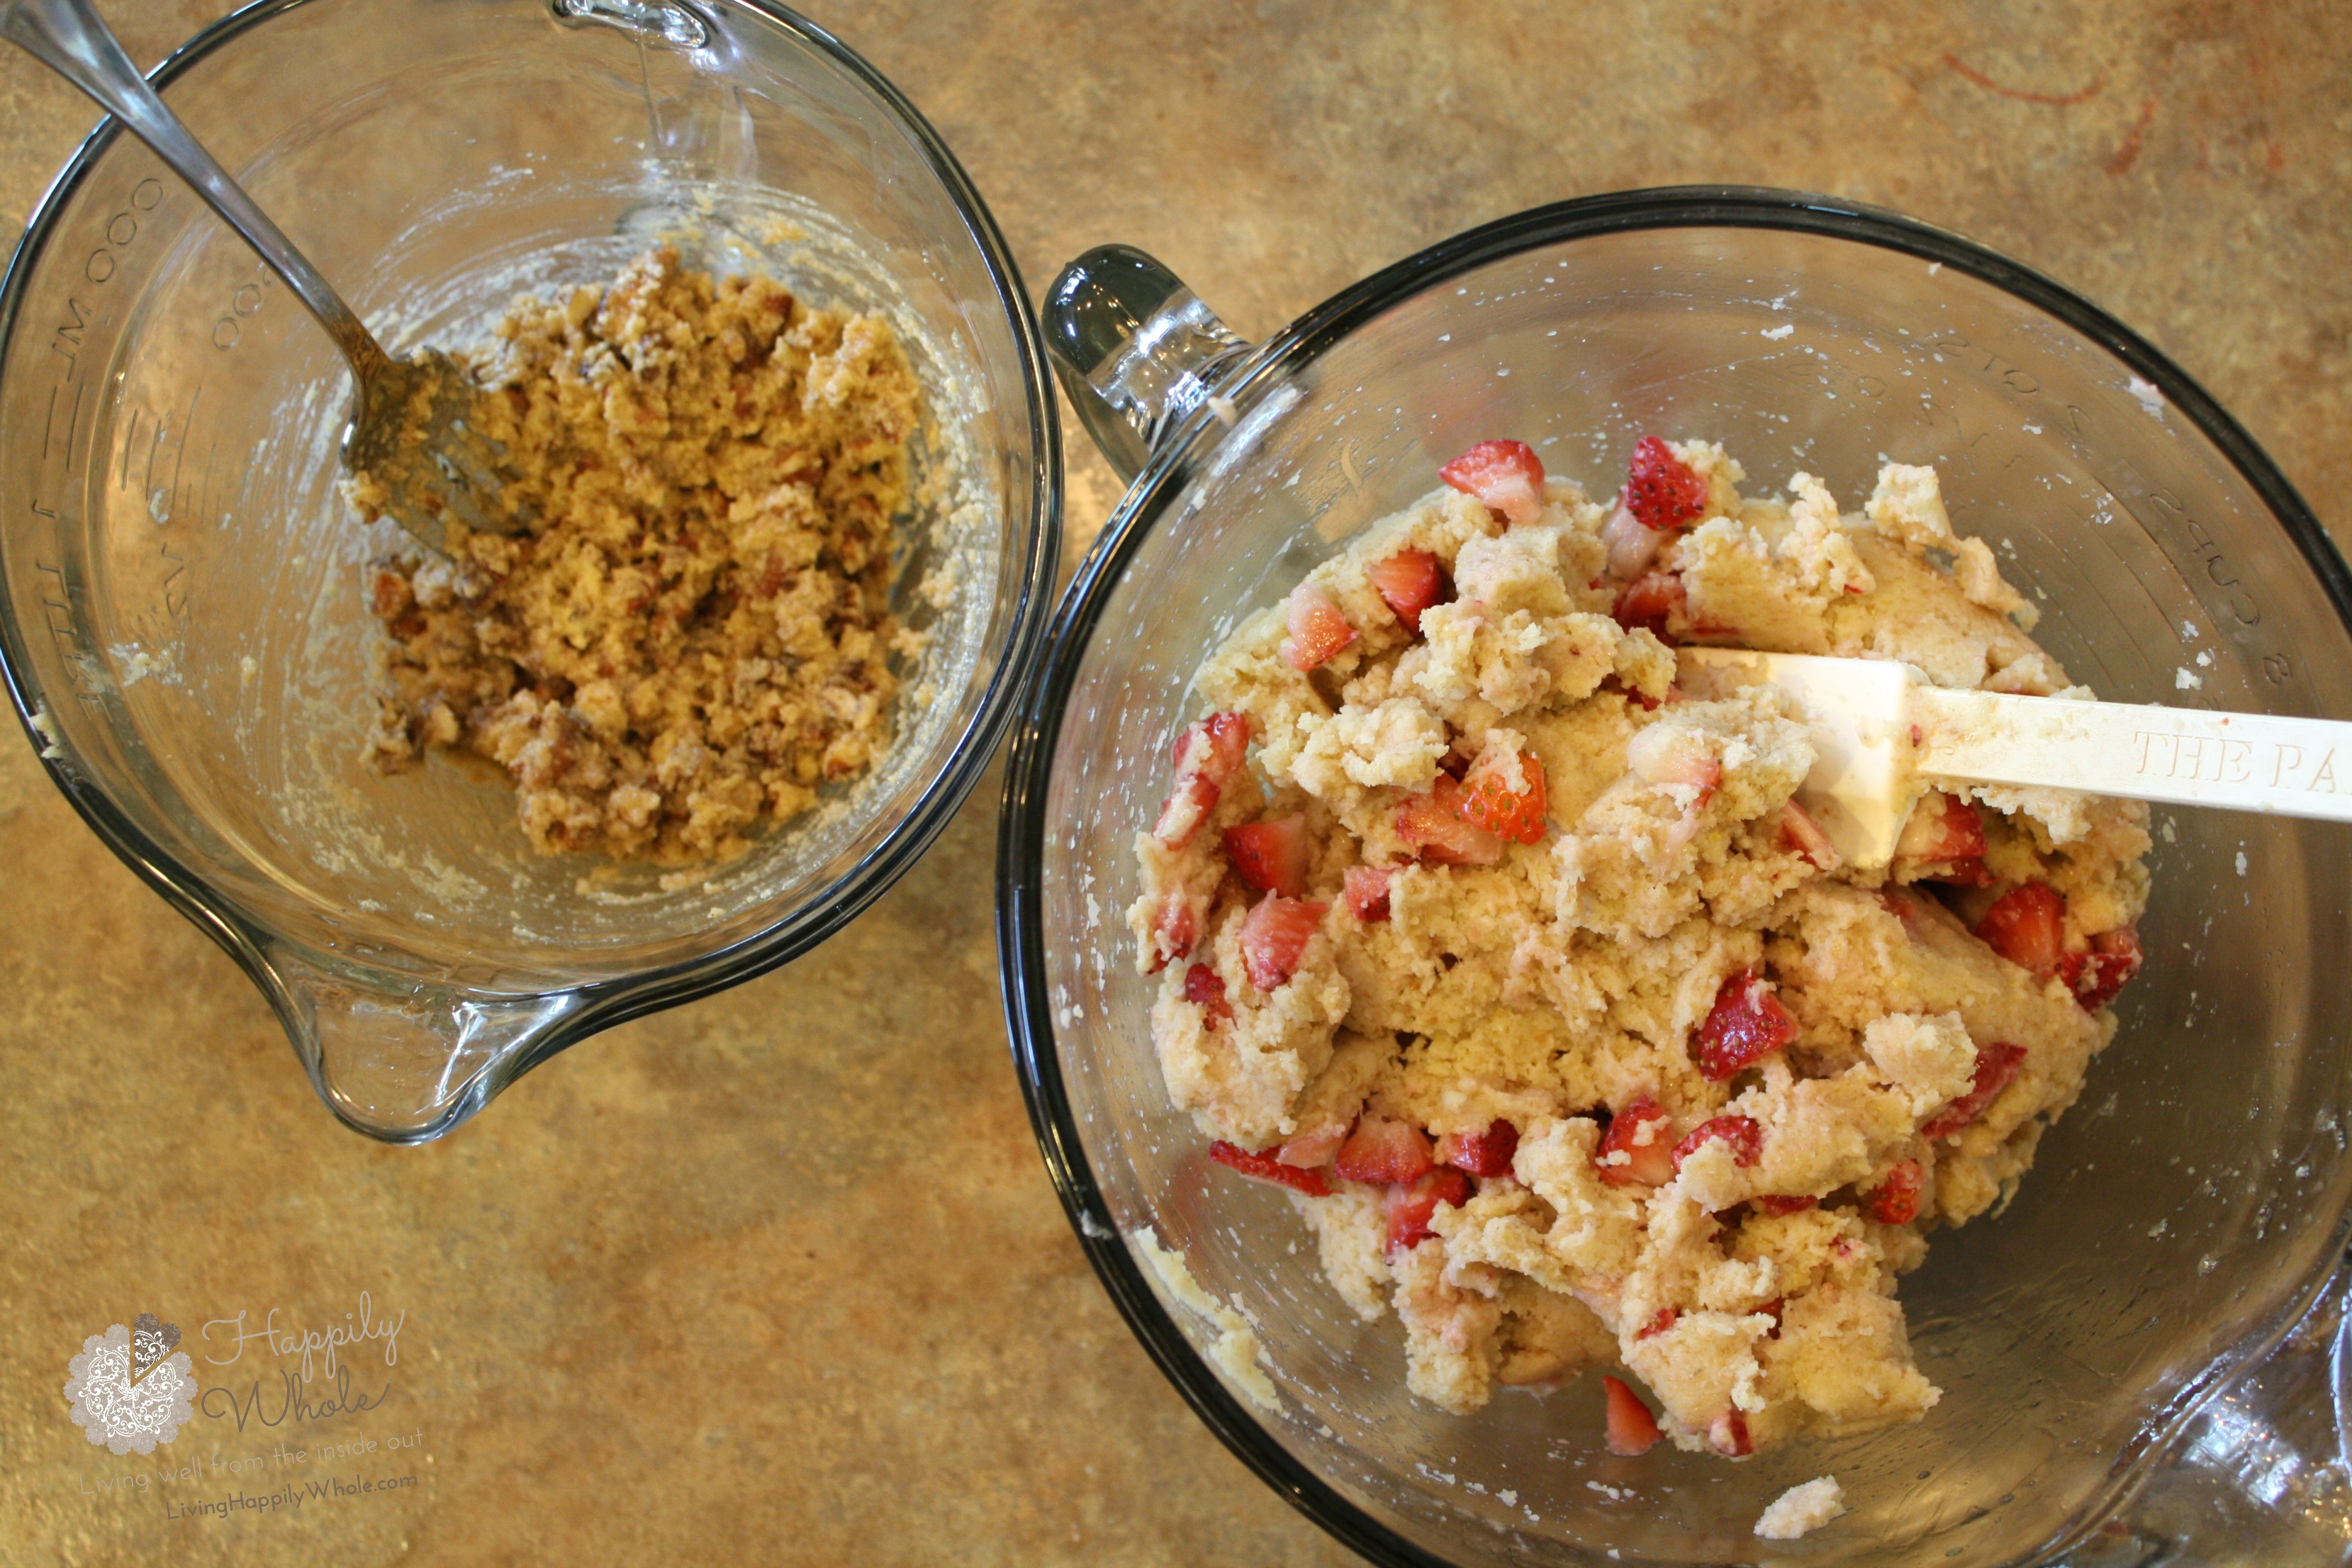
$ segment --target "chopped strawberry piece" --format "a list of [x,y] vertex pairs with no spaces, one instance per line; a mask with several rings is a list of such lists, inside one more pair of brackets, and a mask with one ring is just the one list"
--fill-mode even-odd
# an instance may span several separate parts
[[1606,1375],[1601,1378],[1604,1393],[1607,1449],[1615,1456],[1632,1458],[1647,1453],[1662,1437],[1660,1427],[1646,1405],[1622,1379]]
[[1200,776],[1222,785],[1238,775],[1245,761],[1251,724],[1244,714],[1221,711],[1194,721],[1180,735],[1173,748],[1173,764],[1177,777]]
[[1754,1310],[1757,1314],[1769,1317],[1773,1325],[1768,1331],[1768,1337],[1779,1339],[1786,1300],[1786,1296],[1780,1296],[1761,1304]]
[[1972,1087],[1967,1093],[1949,1102],[1920,1127],[1921,1134],[1931,1139],[1945,1137],[1974,1122],[2020,1072],[2027,1052],[2021,1047],[2003,1042],[1996,1042],[1979,1048]]
[[1518,1139],[1517,1129],[1507,1120],[1496,1119],[1483,1131],[1471,1133],[1447,1133],[1439,1138],[1434,1154],[1439,1163],[1481,1177],[1499,1177],[1510,1174]]
[[1245,973],[1251,984],[1261,991],[1271,991],[1286,983],[1294,974],[1307,944],[1318,930],[1328,905],[1294,899],[1270,892],[1244,918],[1239,932]]
[[1428,794],[1410,797],[1397,807],[1394,822],[1398,836],[1425,861],[1448,865],[1487,865],[1501,858],[1506,845],[1502,838],[1462,816],[1460,806],[1462,786],[1442,773]]
[[1382,1205],[1387,1220],[1385,1248],[1391,1253],[1413,1247],[1434,1235],[1430,1223],[1439,1205],[1459,1207],[1474,1194],[1468,1175],[1451,1168],[1438,1168],[1427,1172],[1409,1183],[1391,1184],[1383,1197]]
[[1276,1156],[1285,1164],[1305,1168],[1329,1165],[1352,1129],[1349,1123],[1334,1122],[1294,1137],[1279,1146]]
[[1670,530],[1695,520],[1706,510],[1710,490],[1705,479],[1675,454],[1663,439],[1654,435],[1642,437],[1635,445],[1630,460],[1628,479],[1621,494],[1622,504],[1642,523],[1654,530]]
[[1383,922],[1391,918],[1390,895],[1391,869],[1383,867],[1358,866],[1348,868],[1344,875],[1343,901],[1357,920],[1367,923]]
[[2063,922],[2066,904],[2063,896],[2045,883],[2034,880],[2014,889],[1995,901],[1978,922],[1974,933],[1999,955],[2044,979],[2056,972],[2064,957]]
[[1842,859],[1828,835],[1802,806],[1792,799],[1784,805],[1780,816],[1780,835],[1782,847],[1801,856],[1821,870],[1834,871],[1840,865]]
[[1304,815],[1294,815],[1285,818],[1244,824],[1225,830],[1222,837],[1226,853],[1242,879],[1256,891],[1276,891],[1294,899],[1305,895],[1310,847]]
[[[1601,538],[1606,552],[1604,577],[1622,583],[1631,581],[1650,568],[1665,540],[1665,535],[1641,523],[1621,500],[1602,528]],[[1597,588],[1602,579],[1594,579],[1590,586]]]
[[1195,963],[1186,970],[1182,994],[1185,1000],[1202,1006],[1205,1014],[1205,1026],[1213,1031],[1234,1017],[1234,1011],[1228,1000],[1224,983],[1215,970],[1207,964]]
[[1548,805],[1545,775],[1540,760],[1531,752],[1507,752],[1490,746],[1482,752],[1464,778],[1454,810],[1464,820],[1501,837],[1527,844],[1541,843],[1546,832]]
[[1289,596],[1287,618],[1289,636],[1280,650],[1293,668],[1303,672],[1314,669],[1357,640],[1358,634],[1338,605],[1319,584],[1308,581],[1300,583]]
[[1987,841],[1980,811],[1975,805],[1941,791],[1930,791],[1917,803],[1899,836],[1894,853],[1897,871],[1907,880],[1935,880],[1981,887],[1991,880],[1983,862]]
[[1636,577],[1619,593],[1612,610],[1612,616],[1626,631],[1646,628],[1662,640],[1671,640],[1668,623],[1685,615],[1688,595],[1680,577],[1673,573],[1652,571]]
[[1152,837],[1162,847],[1172,849],[1182,847],[1215,806],[1222,794],[1219,784],[1196,775],[1180,778],[1152,828]]
[[1720,1139],[1730,1147],[1736,1166],[1754,1167],[1760,1160],[1762,1139],[1761,1128],[1752,1118],[1736,1114],[1717,1117],[1700,1124],[1673,1150],[1673,1161],[1675,1170],[1709,1140]]
[[1916,804],[1900,833],[1894,853],[1898,858],[1916,861],[1939,862],[1980,858],[1988,846],[1981,816],[1975,805],[1943,791],[1930,789]]
[[1181,734],[1172,750],[1176,786],[1151,831],[1154,838],[1163,848],[1175,849],[1184,845],[1220,800],[1223,789],[1238,775],[1245,761],[1249,727],[1247,718],[1236,713],[1218,713],[1193,722]]
[[1752,1453],[1752,1444],[1744,1413],[1734,1406],[1718,1415],[1710,1424],[1707,1435],[1708,1445],[1724,1457],[1741,1458]]
[[1771,1215],[1784,1215],[1811,1209],[1817,1205],[1819,1198],[1810,1195],[1761,1194],[1751,1200],[1762,1213]]
[[1371,584],[1406,628],[1418,636],[1423,611],[1453,598],[1453,589],[1439,557],[1424,550],[1408,548],[1372,565],[1367,572]]
[[1349,1180],[1375,1184],[1410,1183],[1436,1168],[1432,1145],[1426,1132],[1406,1121],[1369,1113],[1360,1118],[1339,1150],[1333,1165],[1339,1174]]
[[1670,1142],[1670,1117],[1646,1095],[1641,1095],[1612,1116],[1595,1152],[1595,1163],[1602,1180],[1616,1185],[1661,1185],[1673,1179],[1675,1163]]
[[1668,1306],[1659,1308],[1635,1335],[1637,1341],[1649,1339],[1667,1331],[1678,1321],[1678,1309]]
[[1528,524],[1540,519],[1545,472],[1538,456],[1525,443],[1510,440],[1481,442],[1439,469],[1439,476],[1445,484],[1474,496],[1512,525]]
[[1924,1171],[1920,1161],[1904,1160],[1892,1166],[1876,1187],[1864,1194],[1870,1216],[1883,1225],[1908,1225],[1916,1218],[1919,1208]]
[[1637,731],[1627,744],[1626,755],[1627,768],[1645,782],[1660,785],[1697,785],[1700,793],[1694,805],[1704,806],[1722,780],[1720,758],[1693,746],[1690,732],[1664,725],[1651,725]]
[[1688,1053],[1705,1078],[1721,1082],[1796,1039],[1799,1025],[1773,994],[1769,984],[1749,968],[1728,976],[1720,986],[1709,1013],[1691,1037]]
[[1151,932],[1152,945],[1148,973],[1157,973],[1171,962],[1189,955],[1197,938],[1197,916],[1189,900],[1180,889],[1167,892],[1156,914]]
[[2112,1002],[2122,988],[2140,970],[2144,952],[2135,926],[2125,926],[2091,936],[2091,952],[2069,954],[2061,963],[2059,973],[2085,1011],[2095,1012]]
[[1213,1142],[1209,1152],[1212,1159],[1246,1176],[1280,1184],[1312,1196],[1330,1196],[1334,1189],[1320,1171],[1302,1169],[1281,1162],[1270,1152],[1246,1151],[1224,1141]]
[[1644,711],[1654,711],[1660,705],[1659,700],[1626,685],[1614,674],[1602,678],[1596,689],[1617,694],[1633,706]]

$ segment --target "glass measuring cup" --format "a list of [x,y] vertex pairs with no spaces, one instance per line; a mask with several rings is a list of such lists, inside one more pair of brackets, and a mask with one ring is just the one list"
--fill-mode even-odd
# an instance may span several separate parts
[[1058,538],[1059,447],[1033,324],[1011,257],[962,171],[908,103],[836,40],[775,6],[714,0],[647,5],[611,0],[275,0],[242,10],[197,37],[155,74],[170,104],[331,277],[390,347],[477,342],[517,294],[595,282],[656,241],[714,271],[767,270],[809,299],[880,311],[900,330],[928,400],[894,612],[928,636],[886,760],[739,860],[698,876],[530,853],[505,786],[446,761],[387,780],[361,764],[373,688],[363,564],[396,543],[388,523],[364,531],[331,492],[350,383],[332,347],[254,256],[133,140],[102,126],[41,203],[0,292],[0,667],[56,784],[124,860],[236,957],[268,995],[324,1100],[345,1121],[380,1138],[415,1142],[448,1131],[527,1068],[604,1026],[753,975],[811,947],[870,902],[929,845],[985,765],[1041,626]]
[[[1945,1396],[1924,1422],[1860,1438],[1800,1444],[1738,1466],[1661,1448],[1634,1462],[1606,1455],[1595,1379],[1453,1418],[1407,1396],[1396,1322],[1360,1325],[1330,1289],[1279,1194],[1212,1172],[1197,1128],[1170,1109],[1145,1025],[1151,997],[1116,919],[1135,893],[1134,835],[1158,813],[1193,668],[1244,614],[1271,602],[1358,530],[1433,488],[1435,466],[1483,438],[1528,439],[1553,470],[1605,490],[1642,433],[1720,438],[1765,488],[1804,468],[1849,500],[1867,493],[1881,456],[1939,467],[1957,527],[1988,538],[2045,614],[2036,636],[2103,697],[2342,718],[2352,714],[2352,584],[2307,508],[2232,419],[2146,342],[2064,289],[1974,246],[1887,214],[1789,193],[1699,189],[1620,194],[1537,210],[1467,233],[1372,276],[1253,347],[1147,258],[1112,248],[1082,258],[1049,295],[1045,323],[1083,418],[1135,482],[1065,598],[1015,734],[1000,857],[1000,935],[1010,1025],[1042,1148],[1093,1263],[1145,1346],[1233,1450],[1319,1523],[1376,1562],[1405,1563],[2021,1563],[2337,1562],[2352,1538],[2341,1479],[2331,1362],[2351,1173],[2342,1122],[2352,1050],[2352,977],[2346,973],[2352,838],[2325,825],[2161,810],[2145,970],[2079,1106],[2050,1131],[2007,1213],[1934,1236],[1928,1264],[1902,1285],[1915,1352]],[[1254,1323],[1285,1409],[1273,1415],[1235,1395],[1208,1353],[1220,1330],[1153,1281],[1130,1237],[1146,1226]],[[1779,1491],[1826,1472],[1841,1479],[1853,1512],[1798,1543],[1760,1543],[1748,1531]]]

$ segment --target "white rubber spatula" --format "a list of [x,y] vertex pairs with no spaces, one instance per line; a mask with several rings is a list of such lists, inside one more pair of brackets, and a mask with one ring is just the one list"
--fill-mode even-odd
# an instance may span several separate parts
[[1865,868],[1886,865],[1910,810],[1926,788],[1985,784],[2059,787],[2088,794],[2352,822],[2352,723],[1958,690],[1934,687],[1910,664],[1687,646],[1678,650],[1678,684],[1687,694],[1708,699],[1759,682],[1780,689],[1811,731],[1818,758],[1797,795],[1848,863]]

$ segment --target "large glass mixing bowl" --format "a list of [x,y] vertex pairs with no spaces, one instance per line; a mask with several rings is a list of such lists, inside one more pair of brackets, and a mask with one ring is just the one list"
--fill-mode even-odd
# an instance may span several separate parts
[[[1160,806],[1193,669],[1232,626],[1371,521],[1433,489],[1435,466],[1486,437],[1529,440],[1550,468],[1605,492],[1643,433],[1719,438],[1769,488],[1801,467],[1853,503],[1886,458],[1939,468],[1956,527],[1995,543],[2005,573],[2045,610],[2037,637],[2104,698],[2352,719],[2352,601],[2343,563],[2291,488],[2232,419],[2149,344],[2062,287],[1963,241],[1884,213],[1786,193],[1705,189],[1612,195],[1531,212],[1467,233],[1364,280],[1254,349],[1138,253],[1106,248],[1077,263],[1049,297],[1045,321],[1074,395],[1116,460],[1148,463],[1064,599],[1015,736],[1003,831],[1000,932],[1010,1023],[1044,1152],[1096,1268],[1148,1349],[1234,1452],[1335,1534],[1380,1562],[1491,1563],[1802,1562],[1986,1565],[2076,1552],[2075,1563],[2340,1561],[2352,1536],[2341,1488],[2305,1509],[2290,1483],[2336,1470],[2324,1289],[2343,1247],[2352,1172],[2342,1125],[2352,1047],[2352,835],[2332,825],[2160,809],[2146,971],[2121,1002],[2122,1029],[2004,1214],[1935,1236],[1929,1262],[1902,1284],[1915,1350],[1944,1399],[1922,1422],[1860,1438],[1805,1443],[1736,1466],[1662,1447],[1635,1461],[1605,1453],[1596,1379],[1454,1418],[1406,1395],[1397,1321],[1361,1325],[1321,1279],[1313,1246],[1276,1190],[1214,1173],[1201,1132],[1168,1105],[1121,912],[1136,892],[1134,838]],[[1252,1405],[1212,1370],[1219,1326],[1139,1265],[1143,1228],[1184,1255],[1198,1286],[1254,1322],[1283,1409]],[[1799,1542],[1759,1542],[1750,1528],[1782,1489],[1834,1472],[1853,1511]],[[2301,1321],[2321,1335],[2282,1376],[2246,1379]],[[2248,1520],[2168,1558],[2236,1500]],[[2193,1460],[2213,1475],[2211,1509],[2177,1474]]]
[[905,666],[894,748],[871,773],[708,876],[530,852],[509,789],[445,761],[386,780],[361,765],[373,705],[363,563],[399,542],[387,523],[364,531],[332,492],[351,384],[330,342],[250,252],[139,142],[105,124],[72,159],[31,221],[0,296],[0,664],[56,784],[121,857],[236,957],[269,997],[327,1104],[363,1131],[408,1142],[446,1131],[525,1068],[601,1027],[754,974],[808,949],[878,896],[933,839],[986,764],[1042,630],[1058,544],[1059,444],[1033,318],[1006,246],[962,171],[909,103],[838,41],[779,7],[750,0],[268,0],[207,29],[154,73],[166,100],[396,351],[478,342],[516,295],[598,281],[656,241],[714,271],[769,271],[808,299],[883,312],[908,343],[928,400],[893,610],[929,641]]

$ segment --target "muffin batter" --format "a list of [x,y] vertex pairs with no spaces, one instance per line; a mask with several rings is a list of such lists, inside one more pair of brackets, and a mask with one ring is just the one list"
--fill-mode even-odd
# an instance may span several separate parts
[[[895,514],[906,499],[918,384],[890,328],[877,318],[804,306],[777,282],[691,272],[666,247],[634,261],[608,289],[582,288],[554,306],[525,300],[498,328],[502,352],[485,368],[487,425],[517,474],[505,497],[535,523],[515,538],[450,528],[446,558],[383,560],[371,570],[371,608],[390,634],[372,764],[395,772],[436,745],[486,756],[513,778],[521,826],[537,849],[685,863],[740,856],[756,830],[809,809],[821,784],[859,775],[887,749],[896,682],[887,658],[917,646],[887,613]],[[351,493],[372,521],[376,512],[363,476]]]
[[[1806,731],[1766,689],[1701,702],[1675,687],[1676,641],[1910,661],[1940,686],[2087,698],[2028,636],[2034,617],[1980,542],[1953,535],[1933,469],[1888,464],[1859,514],[1801,472],[1782,500],[1744,496],[1742,468],[1714,444],[1643,439],[1616,498],[1596,503],[1517,442],[1486,442],[1441,471],[1448,486],[1373,527],[1237,631],[1194,677],[1208,710],[1176,743],[1174,795],[1139,844],[1142,891],[1129,912],[1143,970],[1161,975],[1151,1030],[1170,1093],[1211,1138],[1218,1163],[1291,1189],[1333,1287],[1363,1319],[1399,1313],[1412,1392],[1457,1414],[1477,1409],[1502,1385],[1548,1384],[1614,1363],[1645,1384],[1675,1443],[1735,1458],[1805,1433],[1847,1434],[1921,1416],[1939,1395],[1912,1362],[1895,1281],[1924,1259],[1927,1232],[1985,1214],[2016,1182],[2116,1026],[2107,1005],[2138,965],[2146,808],[2055,791],[1985,788],[1919,797],[1891,868],[1857,872],[1791,798],[1813,759]],[[1610,1447],[1638,1453],[1661,1435],[1648,1404],[1612,1378]]]

